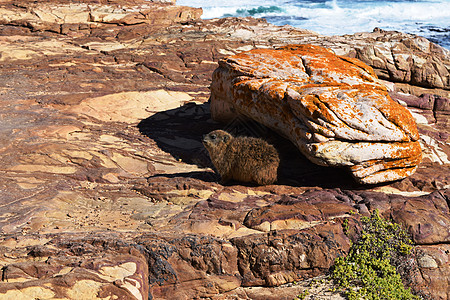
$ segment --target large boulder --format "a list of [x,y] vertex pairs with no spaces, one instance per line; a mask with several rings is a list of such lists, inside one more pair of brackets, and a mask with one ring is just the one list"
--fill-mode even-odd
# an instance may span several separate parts
[[413,174],[421,160],[421,148],[418,141],[419,135],[413,117],[407,109],[391,99],[384,85],[380,83],[372,69],[359,60],[335,55],[329,50],[318,46],[306,45],[293,45],[275,49],[260,49],[244,52],[219,61],[219,68],[215,70],[211,87],[211,114],[214,119],[227,122],[239,116],[245,116],[273,129],[293,142],[308,159],[319,165],[346,167],[360,183],[373,184],[401,179]]

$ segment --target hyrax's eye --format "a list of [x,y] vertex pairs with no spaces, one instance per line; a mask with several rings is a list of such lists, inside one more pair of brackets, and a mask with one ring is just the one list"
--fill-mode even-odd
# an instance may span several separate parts
[[214,139],[212,140],[216,139],[217,135],[216,137],[216,134],[212,134],[211,137],[211,139]]

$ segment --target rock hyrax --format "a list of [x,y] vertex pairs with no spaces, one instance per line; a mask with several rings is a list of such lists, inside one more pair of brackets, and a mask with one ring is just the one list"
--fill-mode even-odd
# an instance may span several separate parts
[[276,149],[265,141],[261,139],[249,137],[234,137],[230,134],[222,130],[215,130],[204,136],[203,143],[208,152],[213,163],[222,178],[222,182],[226,182],[233,179],[234,180],[244,182],[252,182],[261,185],[273,184],[277,179],[277,172],[280,160]]

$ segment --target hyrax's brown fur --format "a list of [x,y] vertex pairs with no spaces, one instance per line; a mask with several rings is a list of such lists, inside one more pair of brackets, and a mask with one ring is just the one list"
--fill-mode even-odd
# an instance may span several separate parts
[[208,152],[213,163],[222,178],[222,182],[233,180],[244,182],[252,182],[261,185],[273,184],[277,179],[277,172],[280,160],[276,149],[265,141],[261,139],[249,137],[234,137],[230,134],[222,130],[215,130],[206,135],[203,139],[203,143]]

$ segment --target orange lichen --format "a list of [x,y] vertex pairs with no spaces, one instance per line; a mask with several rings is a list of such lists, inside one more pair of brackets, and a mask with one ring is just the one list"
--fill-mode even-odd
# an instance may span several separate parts
[[[220,66],[228,71],[213,76],[213,86],[215,80],[229,81],[228,85],[231,90],[225,94],[233,95],[234,99],[228,99],[237,112],[251,117],[270,127],[277,124],[275,129],[287,136],[293,135],[292,140],[311,159],[315,148],[303,144],[333,140],[362,144],[356,150],[367,154],[368,160],[362,160],[353,167],[355,172],[360,168],[368,170],[375,164],[381,168],[375,171],[389,170],[385,177],[398,178],[393,173],[398,172],[408,174],[421,161],[421,148],[417,141],[419,137],[416,125],[410,112],[389,97],[386,87],[380,83],[373,69],[357,59],[338,56],[328,49],[312,45],[290,45],[276,49],[256,49],[238,54],[221,61]],[[384,146],[374,151],[374,143],[390,142],[384,155]],[[381,154],[380,160],[370,161],[370,158]],[[331,165],[336,164],[333,157]],[[325,147],[322,151],[330,151]],[[401,170],[402,166],[409,170]]]

